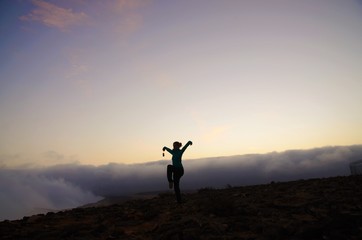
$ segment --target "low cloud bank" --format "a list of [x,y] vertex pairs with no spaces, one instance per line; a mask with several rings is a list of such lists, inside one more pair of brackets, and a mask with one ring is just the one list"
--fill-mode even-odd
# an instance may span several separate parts
[[47,177],[34,170],[18,170],[0,169],[0,220],[10,219],[9,220],[22,218],[23,216],[52,211],[77,207],[84,204],[102,199],[89,191],[84,190],[75,184],[66,181],[62,178],[57,178]]
[[[41,169],[9,169],[2,167],[0,171],[0,220],[20,218],[25,215],[34,214],[36,209],[61,209],[74,207],[99,200],[101,196],[127,195],[135,193],[162,190],[166,190],[168,186],[166,178],[166,167],[171,161],[157,161],[147,163],[130,165],[114,163],[100,166],[81,165],[77,164],[58,165]],[[267,183],[271,181],[283,181],[346,175],[350,175],[349,163],[362,159],[362,145],[340,147],[327,147],[305,150],[291,150],[283,152],[275,152],[264,154],[257,154],[188,160],[184,160],[185,174],[181,180],[181,189],[197,189],[205,187],[224,187],[228,185],[234,186]]]

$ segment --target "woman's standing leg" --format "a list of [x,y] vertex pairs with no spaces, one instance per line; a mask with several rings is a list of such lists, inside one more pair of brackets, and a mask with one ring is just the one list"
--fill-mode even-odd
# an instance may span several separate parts
[[167,177],[169,184],[169,188],[172,189],[173,185],[173,176],[172,176],[174,171],[172,170],[174,169],[172,165],[168,165],[167,168]]
[[181,199],[180,184],[180,178],[182,177],[184,173],[184,169],[182,168],[174,168],[174,188],[176,196],[176,199],[178,203],[181,203]]

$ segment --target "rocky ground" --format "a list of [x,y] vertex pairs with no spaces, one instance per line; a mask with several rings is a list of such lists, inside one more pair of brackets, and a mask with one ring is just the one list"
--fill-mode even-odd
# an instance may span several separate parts
[[0,222],[0,239],[64,239],[105,239],[188,239],[289,239],[293,240],[308,239],[338,240],[351,239],[362,239],[362,176],[349,176],[276,183],[261,185],[229,188],[223,189],[201,189],[196,193],[184,195],[184,203],[179,205],[175,202],[173,193],[165,193],[151,199],[133,200],[118,204],[105,207],[99,207],[81,208],[55,213],[25,217],[21,220]]

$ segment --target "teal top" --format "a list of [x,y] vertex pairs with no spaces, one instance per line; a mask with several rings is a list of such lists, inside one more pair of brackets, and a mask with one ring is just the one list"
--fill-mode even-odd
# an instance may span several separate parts
[[171,149],[167,147],[164,147],[164,149],[168,151],[172,156],[172,165],[175,167],[183,168],[182,161],[182,156],[187,147],[193,142],[189,141],[183,148],[179,149]]

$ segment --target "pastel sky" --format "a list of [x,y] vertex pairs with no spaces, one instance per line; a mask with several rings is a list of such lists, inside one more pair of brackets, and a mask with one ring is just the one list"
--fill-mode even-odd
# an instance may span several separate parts
[[172,141],[195,142],[183,157],[187,159],[312,148],[326,146],[362,144],[362,0],[214,0],[180,1],[158,0],[1,0],[0,7],[0,166],[18,166],[23,164],[50,165],[62,163],[75,163],[99,165],[111,162],[124,163],[148,162],[162,159],[162,146],[172,146]]

